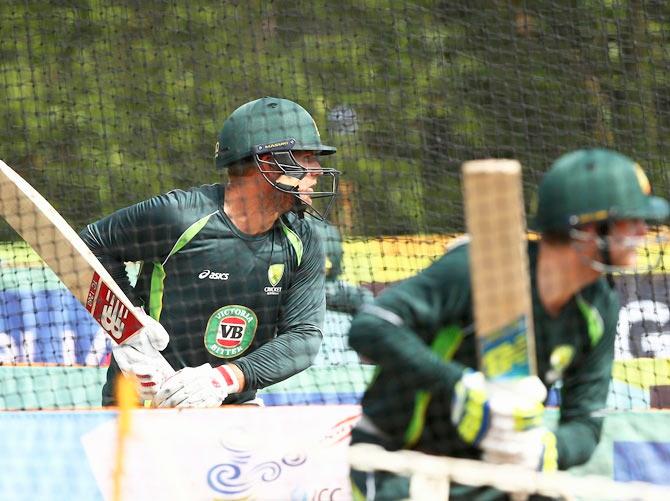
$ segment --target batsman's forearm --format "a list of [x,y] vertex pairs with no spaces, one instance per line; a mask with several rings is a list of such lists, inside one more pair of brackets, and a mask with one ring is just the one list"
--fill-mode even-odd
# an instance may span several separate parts
[[599,441],[602,427],[602,418],[596,418],[586,417],[561,423],[556,432],[559,469],[564,470],[584,463],[589,460],[595,449]]
[[138,303],[137,302],[127,274],[124,261],[121,259],[110,255],[107,249],[91,230],[91,226],[89,225],[81,231],[79,235],[96,257],[109,273],[114,280],[134,305]]
[[246,384],[244,390],[252,390],[261,389],[284,380],[302,371],[311,365],[318,352],[322,339],[321,331],[317,327],[307,325],[282,334],[258,348],[251,354],[234,361],[243,373]]
[[418,336],[405,326],[396,326],[390,323],[381,321],[372,315],[361,313],[354,319],[349,334],[349,345],[361,355],[382,368],[392,370],[394,374],[402,374],[408,386],[428,390],[439,388],[446,388],[450,390],[462,376],[465,366],[456,362],[446,362],[426,345]]

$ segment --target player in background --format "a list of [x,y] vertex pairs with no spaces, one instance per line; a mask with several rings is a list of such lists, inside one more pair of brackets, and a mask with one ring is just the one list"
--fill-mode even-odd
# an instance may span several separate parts
[[[525,389],[511,398],[485,382],[478,366],[473,325],[467,243],[455,246],[423,272],[383,292],[371,305],[364,305],[353,322],[348,338],[352,347],[379,367],[362,400],[363,417],[352,433],[352,444],[363,442],[379,444],[389,450],[413,449],[432,454],[520,465],[535,470],[564,469],[587,462],[599,441],[603,419],[596,414],[606,406],[619,308],[617,296],[603,275],[635,263],[637,249],[648,231],[647,221],[659,222],[668,217],[668,201],[650,195],[650,185],[640,166],[628,158],[607,149],[576,150],[559,158],[540,182],[535,226],[541,239],[528,242],[538,375],[522,381]],[[410,479],[383,472],[368,473],[351,470],[354,499],[399,499],[409,496]],[[541,426],[547,388],[554,384],[560,387],[560,420],[554,432]],[[451,497],[466,499],[504,499],[506,495],[493,489],[452,485]]]
[[[292,101],[266,96],[240,106],[226,120],[218,136],[215,158],[218,169],[227,169],[228,183],[206,185],[184,191],[178,189],[120,210],[86,227],[80,235],[132,300],[154,320],[150,334],[114,348],[103,392],[103,405],[114,404],[114,381],[119,370],[138,377],[141,399],[153,399],[154,406],[207,407],[252,401],[258,389],[277,383],[309,367],[320,347],[325,306],[323,244],[303,218],[306,212],[323,220],[337,190],[338,171],[322,167],[318,157],[335,153],[336,148],[322,144],[315,121],[305,109]],[[177,372],[165,375],[147,355],[159,350]],[[135,286],[131,287],[123,265],[128,261],[143,263]],[[314,202],[318,199],[326,202],[320,210]]]
[[324,243],[326,277],[325,281],[326,309],[324,324],[324,335],[320,351],[313,365],[320,366],[354,364],[358,365],[360,361],[358,356],[348,345],[347,334],[350,328],[351,320],[362,304],[370,302],[374,299],[373,293],[365,287],[349,282],[343,272],[344,249],[341,234],[338,227],[328,222],[312,218],[307,220]]
[[349,314],[355,314],[362,304],[373,301],[373,293],[366,288],[349,283],[342,278],[342,263],[344,252],[341,233],[336,226],[326,221],[312,218],[308,220],[314,231],[321,237],[324,244],[326,263],[325,267],[326,271],[325,283],[326,303],[328,310]]

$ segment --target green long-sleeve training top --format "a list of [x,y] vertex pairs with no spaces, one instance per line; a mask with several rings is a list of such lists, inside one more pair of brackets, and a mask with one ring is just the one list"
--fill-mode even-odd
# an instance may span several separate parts
[[[379,370],[364,395],[363,411],[386,437],[388,448],[413,448],[436,454],[478,459],[480,451],[461,441],[449,418],[453,387],[467,367],[476,368],[477,362],[468,261],[468,244],[454,248],[422,272],[386,290],[354,319],[349,335],[350,346],[377,365]],[[560,422],[556,432],[560,469],[587,462],[599,440],[602,424],[597,412],[605,407],[611,373],[619,305],[616,295],[603,277],[583,289],[567,303],[556,317],[550,317],[539,300],[535,278],[538,244],[530,241],[529,250],[534,322],[539,376],[547,386],[559,379],[561,388]]]
[[[166,328],[171,340],[162,354],[176,370],[208,363],[215,366],[234,361],[244,373],[246,383],[242,393],[229,396],[224,403],[240,403],[254,398],[256,390],[281,381],[307,368],[312,362],[320,347],[325,309],[325,259],[322,242],[305,221],[290,213],[282,216],[268,232],[255,236],[246,235],[239,231],[223,211],[224,187],[215,183],[184,191],[175,190],[120,210],[86,227],[81,233],[82,238],[135,304],[141,305]],[[113,383],[118,367],[112,358],[103,392],[103,405],[113,404]],[[137,283],[131,288],[124,263],[129,261],[142,263]]]

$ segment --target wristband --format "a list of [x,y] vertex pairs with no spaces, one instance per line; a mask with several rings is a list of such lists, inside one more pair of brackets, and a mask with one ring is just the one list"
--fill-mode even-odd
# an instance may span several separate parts
[[238,393],[241,389],[236,374],[229,364],[225,364],[215,368],[221,375],[226,385],[228,393]]

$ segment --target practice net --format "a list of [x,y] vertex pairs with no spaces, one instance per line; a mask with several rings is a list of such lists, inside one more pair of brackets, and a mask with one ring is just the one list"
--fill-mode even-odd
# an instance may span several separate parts
[[[670,92],[668,44],[670,40],[670,6],[658,1],[564,2],[553,0],[509,2],[416,0],[226,2],[150,0],[82,0],[62,2],[0,2],[0,158],[40,192],[77,232],[108,214],[159,194],[225,180],[213,159],[217,137],[225,118],[241,104],[268,94],[300,102],[313,116],[325,143],[337,147],[337,154],[323,158],[323,164],[343,172],[330,223],[310,222],[326,243],[326,308],[322,346],[310,368],[259,392],[266,405],[357,404],[376,369],[348,347],[347,335],[353,314],[384,289],[411,276],[441,256],[448,245],[465,232],[460,167],[465,160],[490,157],[518,159],[522,165],[526,210],[533,213],[533,194],[542,175],[557,156],[578,147],[603,146],[623,152],[642,164],[657,195],[670,193],[669,168]],[[42,259],[7,223],[0,228],[0,409],[15,411],[100,408],[112,341]],[[650,272],[613,276],[621,306],[607,410],[614,414],[670,408],[670,301],[669,260],[660,245],[639,248],[640,260],[655,264]],[[125,262],[125,278],[135,284],[147,263]],[[202,349],[203,328],[198,342],[183,344],[186,355]],[[182,307],[187,310],[194,297],[184,289]],[[229,273],[203,265],[194,273]],[[165,236],[168,252],[180,234]]]

